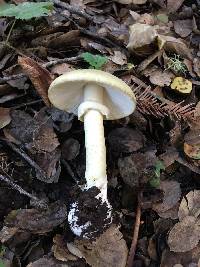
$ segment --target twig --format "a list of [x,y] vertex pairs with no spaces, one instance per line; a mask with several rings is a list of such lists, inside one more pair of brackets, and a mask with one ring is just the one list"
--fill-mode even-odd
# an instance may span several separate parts
[[74,172],[73,172],[71,167],[67,161],[63,159],[61,159],[61,161],[63,165],[66,169],[69,174],[73,179],[77,184],[77,180],[74,174]]
[[101,43],[110,45],[112,47],[116,47],[123,51],[128,57],[129,53],[123,46],[119,46],[121,45],[115,43],[109,39],[105,37],[99,36],[99,35],[88,30],[84,28],[83,28],[72,19],[66,16],[65,16],[67,19],[73,23],[74,23],[74,24],[80,32],[86,35],[87,35],[97,41],[101,42]]
[[[81,58],[81,56],[80,55],[73,57],[69,58],[59,59],[50,61],[41,65],[44,67],[50,67],[57,64],[66,63],[70,63],[74,61],[80,60]],[[0,84],[8,81],[11,80],[19,79],[23,77],[27,77],[27,75],[23,73],[20,73],[20,74],[8,76],[0,78]]]
[[31,199],[35,203],[37,203],[39,207],[46,208],[47,208],[47,204],[45,204],[43,200],[41,200],[35,196],[31,194],[26,191],[21,187],[17,184],[12,181],[10,177],[9,178],[5,176],[1,175],[0,176],[0,180],[5,182],[10,185],[13,189],[18,191],[21,194],[25,195]]
[[4,139],[3,139],[10,148],[26,160],[26,163],[27,161],[29,165],[39,172],[41,176],[42,176],[44,180],[48,180],[48,178],[47,178],[45,173],[36,162],[31,159],[22,149],[17,148],[17,146],[10,142]]
[[127,263],[127,267],[133,267],[133,263],[136,249],[138,238],[140,225],[141,215],[141,208],[140,201],[138,201],[138,204],[136,214],[135,224],[134,229],[132,242]]
[[5,45],[7,45],[9,41],[10,36],[14,27],[16,22],[16,18],[15,18],[10,29],[5,42]]
[[70,5],[61,1],[57,0],[53,0],[53,3],[58,6],[66,9],[70,12],[83,17],[91,21],[95,20],[93,18],[93,17],[86,13],[84,11],[77,8],[73,7]]
[[29,106],[37,104],[42,102],[44,100],[40,99],[39,100],[35,100],[30,102],[17,105],[18,106],[11,107],[11,110],[14,110],[20,108]]
[[43,67],[49,67],[53,66],[57,64],[66,63],[72,63],[70,62],[74,61],[72,62],[80,60],[83,58],[79,55],[74,57],[69,58],[65,58],[61,59],[53,60],[46,63],[42,64]]

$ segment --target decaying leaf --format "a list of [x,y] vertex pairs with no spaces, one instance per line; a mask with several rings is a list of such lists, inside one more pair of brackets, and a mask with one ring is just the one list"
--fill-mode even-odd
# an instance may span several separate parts
[[182,77],[176,77],[171,84],[171,89],[173,89],[181,93],[186,94],[191,93],[192,89],[192,82]]
[[199,160],[200,158],[200,144],[194,144],[196,145],[187,144],[185,141],[184,146],[184,152],[188,157],[193,159],[195,160]]
[[200,190],[193,190],[195,191],[191,191],[185,196],[183,198],[180,205],[178,214],[179,218],[180,222],[181,221],[187,216],[193,216],[197,219],[200,214]]
[[[29,88],[29,84],[27,82],[27,77],[22,76],[24,77],[20,77],[17,79],[12,79],[7,81],[8,84],[12,87],[17,88],[21,90],[25,90]],[[9,77],[11,75],[16,75],[21,74],[21,68],[19,64],[16,64],[2,71],[2,73],[4,76],[5,77]]]
[[150,66],[146,68],[142,73],[143,74],[146,76],[149,76],[151,83],[162,87],[167,86],[165,85],[169,86],[171,82],[171,80],[174,76],[174,75],[171,71],[167,70],[163,71],[159,68],[156,66]]
[[177,34],[183,38],[186,37],[192,32],[193,28],[193,21],[189,19],[185,19],[187,20],[176,20],[174,23],[174,29]]
[[114,53],[115,54],[109,57],[112,61],[113,62],[118,65],[123,66],[121,65],[127,64],[127,58],[125,54],[124,54],[120,51],[115,50]]
[[200,77],[200,62],[199,58],[194,58],[193,65],[195,73],[199,76],[197,77]]
[[50,106],[50,103],[48,97],[48,89],[50,85],[53,80],[53,78],[50,72],[46,69],[42,67],[42,66],[32,59],[27,57],[19,57],[18,59],[18,63],[20,64],[24,71],[29,77],[38,93],[42,98],[44,102],[47,106]]
[[[120,128],[116,128],[112,131],[109,134],[108,139],[109,145],[110,145],[112,150],[116,152],[123,152],[128,153],[136,151],[143,147],[145,143],[146,139],[142,133],[140,131],[136,130],[126,127],[122,127]],[[117,147],[116,145],[117,143]]]
[[121,158],[119,158],[118,163],[120,174],[125,184],[127,184],[131,187],[139,186],[140,183],[144,183],[149,181],[148,180],[153,174],[152,170],[157,160],[156,156],[155,155],[155,151],[148,151],[150,152],[133,154],[127,157]]
[[49,206],[47,210],[31,209],[27,209],[15,210],[11,211],[7,217],[6,216],[5,222],[6,226],[19,228],[18,229],[18,230],[23,231],[27,231],[37,234],[35,233],[43,234],[53,230],[53,228],[54,228],[62,223],[66,220],[67,216],[67,210],[66,206],[58,201],[50,205]]
[[75,70],[74,69],[70,64],[64,63],[60,63],[62,64],[58,64],[56,65],[51,68],[51,73],[61,75],[69,71]]
[[51,257],[45,257],[35,261],[28,264],[27,267],[69,267],[69,264],[57,261],[55,258]]
[[3,128],[11,122],[10,110],[11,109],[7,108],[0,107],[0,129],[1,129]]
[[9,227],[5,226],[1,229],[0,234],[0,239],[1,243],[5,243],[6,242],[10,239],[17,233],[18,229],[17,227]]
[[168,180],[170,181],[165,180],[167,181],[161,181],[160,185],[160,189],[164,192],[164,197],[162,203],[159,203],[153,204],[153,210],[157,211],[158,212],[163,212],[167,211],[175,206],[179,200],[181,196],[181,191],[179,182],[173,181]]
[[52,248],[53,253],[55,258],[60,261],[74,261],[78,258],[75,255],[71,254],[66,245],[66,243],[61,235],[56,235],[53,239],[54,244]]
[[157,211],[158,215],[162,218],[167,219],[169,218],[173,220],[178,219],[178,213],[179,207],[179,203],[178,203],[170,209],[163,212],[161,211]]
[[37,178],[45,182],[51,183],[52,182],[57,182],[60,171],[59,164],[60,154],[60,150],[58,147],[59,143],[56,135],[53,128],[53,124],[50,116],[45,113],[45,107],[33,119],[29,114],[19,110],[13,110],[11,113],[12,120],[10,124],[4,130],[5,135],[11,142],[15,142],[17,144],[23,144],[28,151],[30,157],[36,161],[36,162],[42,169],[46,174],[45,181],[39,173],[37,176]]
[[177,1],[171,0],[167,0],[167,8],[168,12],[173,13],[175,13],[181,6],[183,4],[184,0],[175,0]]
[[144,24],[140,23],[136,23],[131,26],[130,27],[129,32],[130,36],[129,37],[129,41],[127,47],[129,50],[130,51],[142,56],[152,54],[152,52],[154,49],[154,41],[155,41],[158,34],[157,33],[154,26]]
[[127,246],[125,241],[123,238],[121,233],[117,227],[113,225],[105,232],[95,241],[92,243],[89,241],[76,240],[74,244],[81,252],[86,261],[90,266],[95,267],[125,267],[127,258],[128,252]]
[[61,148],[62,156],[65,160],[71,160],[76,158],[79,153],[80,149],[80,145],[78,141],[76,139],[72,138],[68,138],[68,139],[63,142],[65,143],[63,143]]
[[117,2],[123,4],[134,4],[139,5],[144,4],[148,1],[146,0],[114,0]]
[[157,37],[159,49],[163,49],[162,48],[166,51],[174,53],[179,55],[183,58],[188,58],[186,59],[192,60],[193,58],[190,50],[186,44],[184,43],[182,39],[178,39],[174,37],[165,35],[158,35],[158,39]]
[[191,250],[187,252],[181,253],[170,251],[168,248],[163,251],[161,261],[160,267],[173,267],[177,264],[179,264],[179,267],[185,266],[190,267],[196,267],[198,266],[200,251],[200,245],[198,245],[198,246]]
[[200,130],[198,126],[193,125],[193,127],[191,129],[184,137],[185,142],[184,143],[184,152],[188,157],[193,159],[195,160],[199,160],[200,158],[200,142],[199,138]]
[[198,245],[200,237],[200,227],[197,222],[195,217],[191,216],[185,216],[182,221],[176,224],[175,225],[171,230],[168,237],[168,244],[170,248],[171,251],[178,252],[185,252],[190,250],[194,248]]

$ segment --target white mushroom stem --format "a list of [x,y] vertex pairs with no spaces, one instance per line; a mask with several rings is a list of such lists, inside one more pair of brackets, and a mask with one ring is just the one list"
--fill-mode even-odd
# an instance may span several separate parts
[[95,84],[87,84],[84,89],[84,102],[79,106],[78,113],[79,119],[84,120],[85,139],[86,155],[86,169],[85,176],[87,183],[86,187],[89,188],[95,186],[100,189],[101,192],[99,196],[103,199],[102,200],[107,202],[107,186],[106,163],[106,151],[104,133],[103,120],[103,116],[107,116],[109,111],[103,104],[104,88],[101,87]]

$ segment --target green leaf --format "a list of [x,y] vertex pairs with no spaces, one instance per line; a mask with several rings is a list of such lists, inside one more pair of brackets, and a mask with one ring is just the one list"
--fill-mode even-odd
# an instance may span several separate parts
[[0,267],[5,267],[5,266],[2,260],[0,258]]
[[17,5],[11,4],[5,4],[0,6],[0,16],[10,17],[14,17],[17,19],[22,19],[26,20],[38,17],[45,16],[49,15],[49,14],[53,9],[53,3],[51,2],[40,2],[36,3],[32,2],[25,2]]
[[102,56],[98,55],[94,55],[88,52],[82,54],[83,59],[90,65],[90,68],[97,69],[101,69],[104,64],[107,63],[108,60],[107,57]]
[[160,186],[160,178],[156,177],[153,177],[149,182],[149,183],[152,187],[157,188]]
[[160,178],[161,170],[165,170],[165,167],[162,161],[158,160],[155,165],[155,171],[154,169],[155,177],[153,174],[153,176],[149,181],[149,182],[151,186],[156,188],[159,187],[160,183]]
[[165,167],[162,161],[157,161],[155,165],[155,173],[157,177],[160,177],[160,172],[161,170],[165,170]]

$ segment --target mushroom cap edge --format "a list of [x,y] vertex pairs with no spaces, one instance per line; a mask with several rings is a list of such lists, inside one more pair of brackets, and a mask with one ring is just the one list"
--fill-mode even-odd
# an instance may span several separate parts
[[59,109],[69,112],[73,113],[77,116],[79,105],[84,101],[83,96],[83,90],[84,86],[88,83],[92,83],[97,84],[105,88],[104,99],[104,105],[108,107],[110,111],[110,114],[107,119],[109,120],[118,119],[125,117],[131,114],[135,109],[136,103],[136,99],[134,94],[130,87],[123,81],[115,76],[109,73],[100,70],[88,69],[82,69],[78,70],[74,70],[60,76],[53,81],[49,88],[48,93],[49,99],[52,104]]

